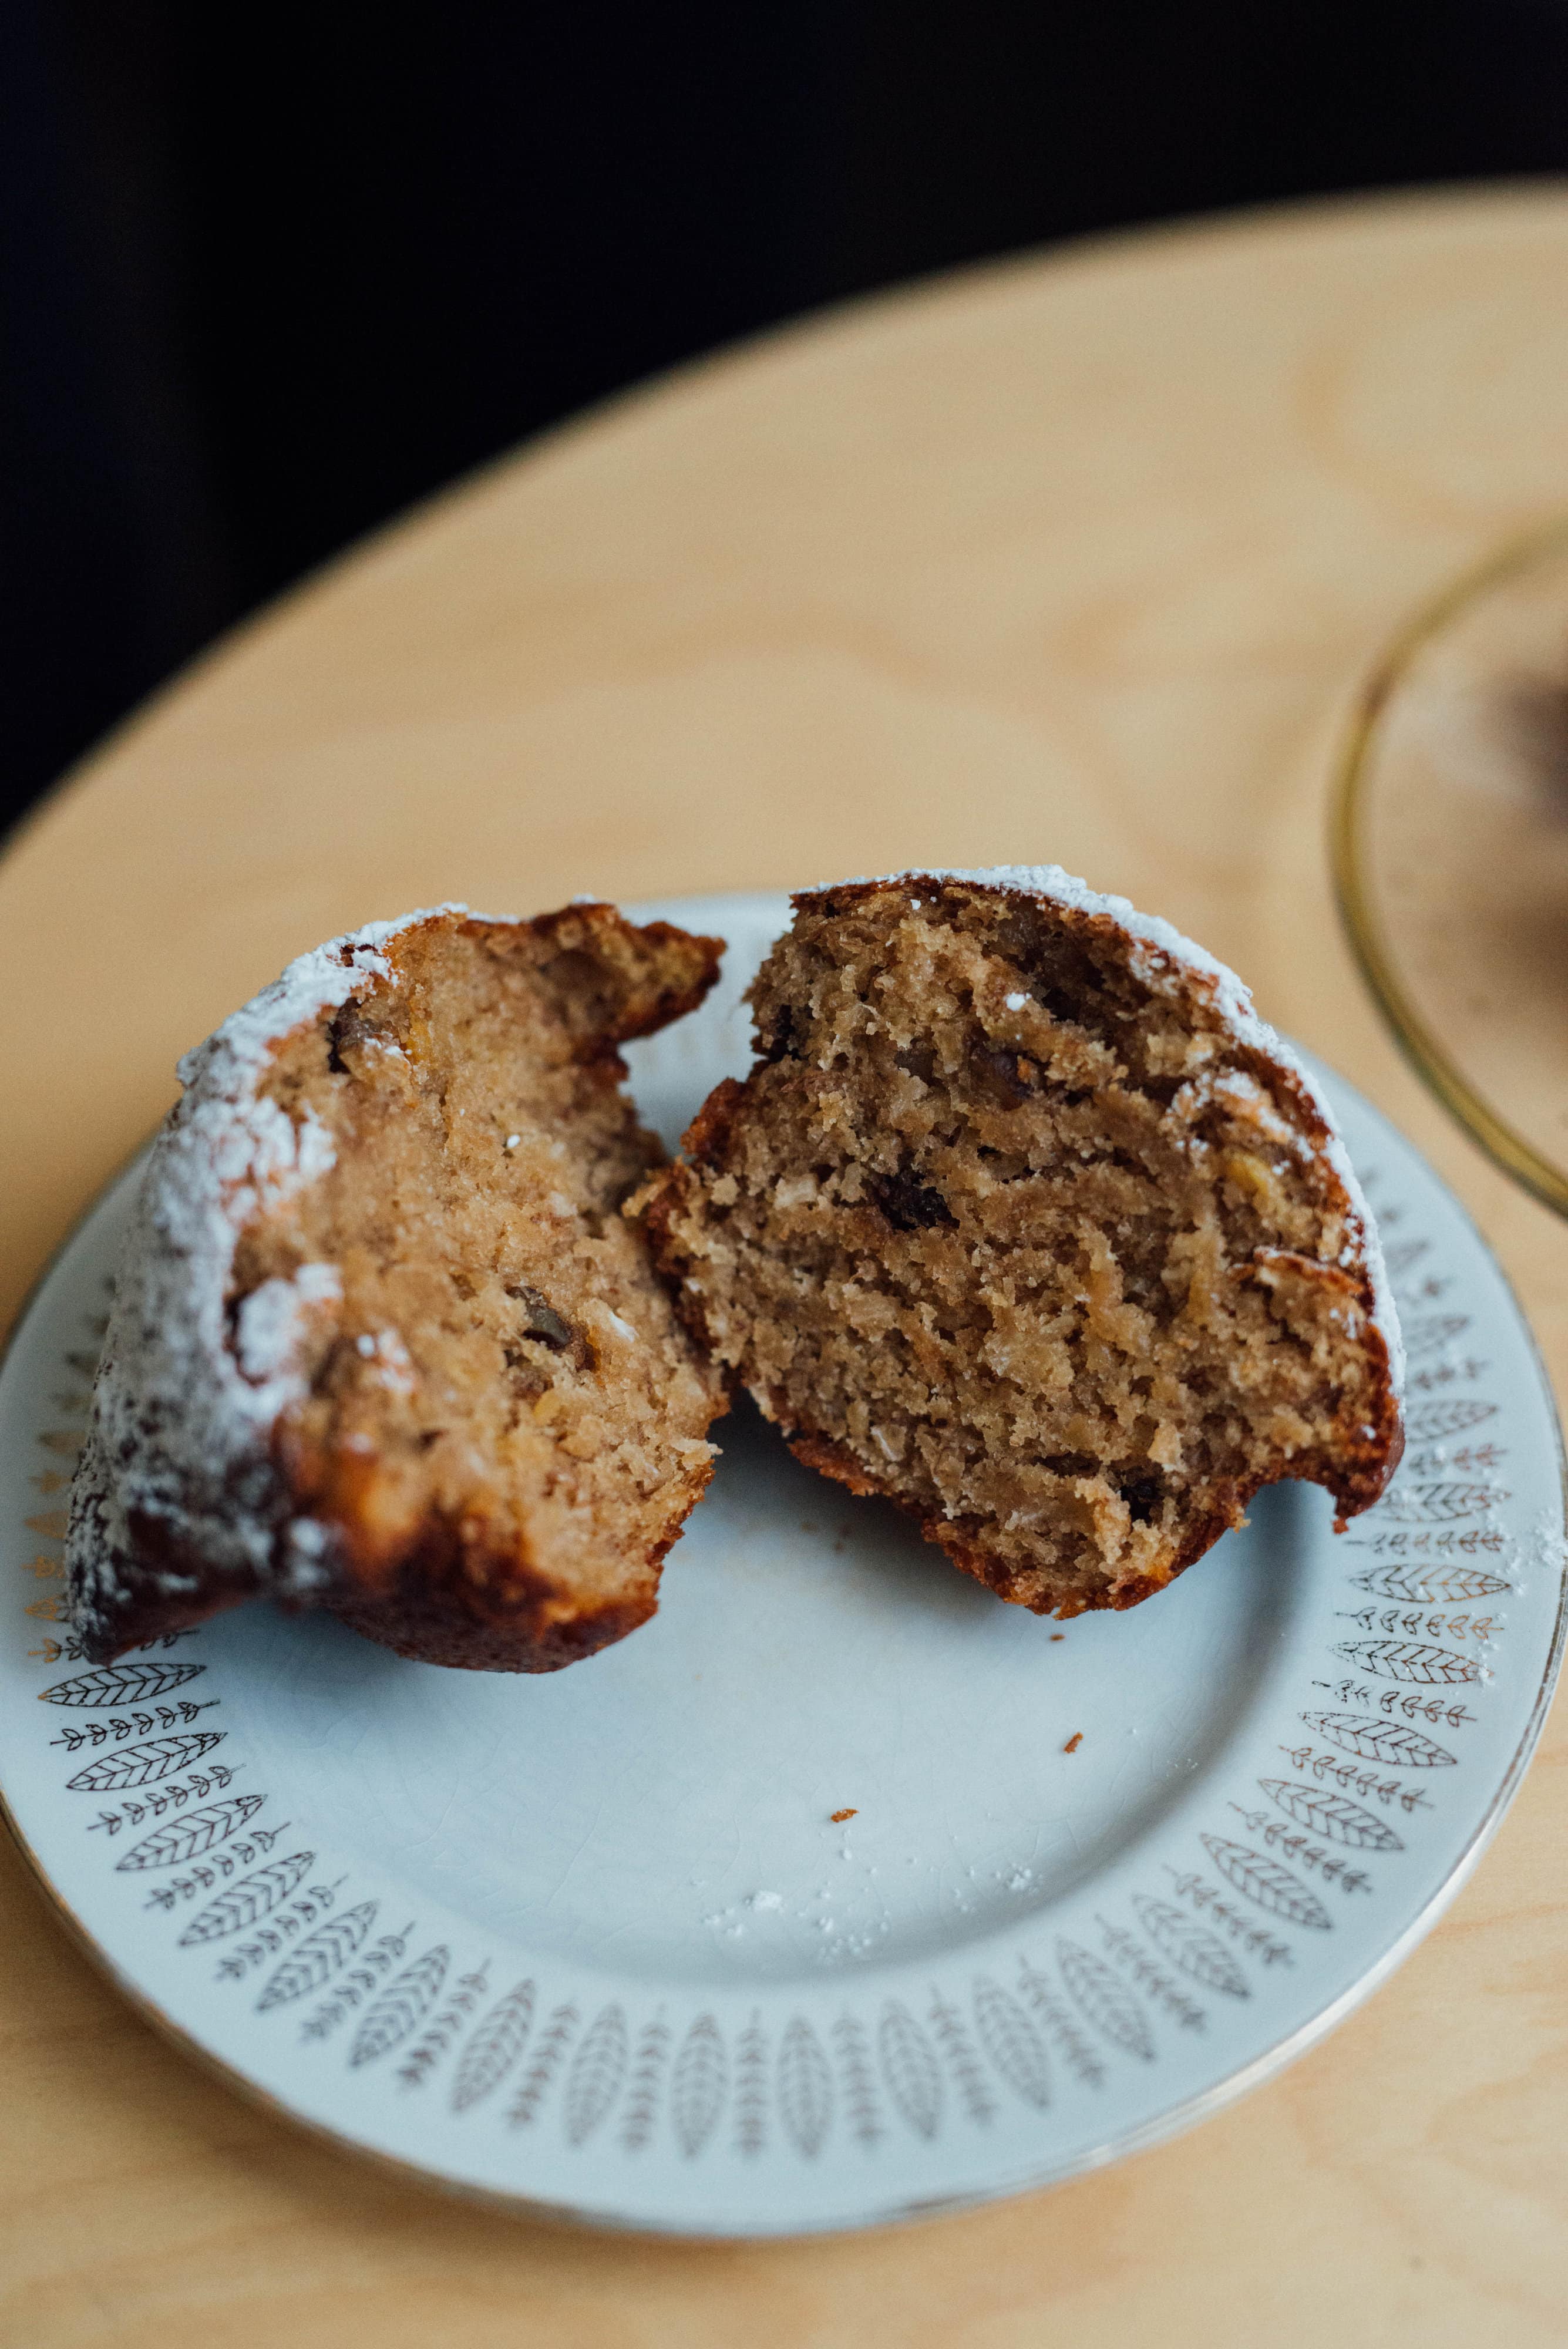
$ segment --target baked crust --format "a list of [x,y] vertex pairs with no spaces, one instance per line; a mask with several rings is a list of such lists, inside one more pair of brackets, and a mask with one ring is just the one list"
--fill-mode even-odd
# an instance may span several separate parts
[[618,1046],[693,1009],[716,978],[722,944],[660,923],[638,928],[607,904],[577,904],[523,924],[446,908],[351,935],[309,955],[181,1064],[186,1092],[155,1143],[119,1272],[85,1452],[73,1487],[67,1550],[74,1621],[83,1654],[99,1662],[258,1596],[326,1610],[407,1656],[478,1670],[553,1671],[623,1636],[656,1610],[659,1564],[711,1472],[706,1427],[725,1404],[721,1384],[686,1339],[618,1204],[664,1157],[624,1099]]
[[[1377,1501],[1402,1454],[1402,1350],[1374,1226],[1324,1100],[1233,976],[1173,931],[1051,868],[895,875],[797,895],[794,924],[753,987],[759,1057],[748,1077],[716,1086],[684,1138],[685,1159],[654,1181],[644,1210],[652,1247],[689,1330],[734,1384],[746,1386],[802,1461],[858,1493],[890,1499],[960,1566],[1004,1598],[1044,1614],[1129,1607],[1166,1587],[1237,1524],[1258,1489],[1287,1476],[1318,1483],[1334,1496],[1338,1526]],[[1165,1208],[1159,1187],[1203,1161],[1220,1208],[1209,1218],[1216,1325],[1228,1313],[1253,1352],[1199,1474],[1201,1385],[1229,1377],[1224,1344],[1165,1309],[1179,1296],[1179,1231],[1140,1296],[1151,1361],[1121,1363],[1124,1389],[1179,1387],[1185,1357],[1210,1350],[1188,1402],[1152,1434],[1135,1396],[1096,1422],[1104,1457],[1060,1432],[1105,1339],[1067,1350],[1068,1400],[1055,1414],[992,1402],[973,1366],[1006,1319],[1041,1321],[1094,1285],[1082,1269],[1050,1285],[1078,1241],[1061,1199],[1074,1154],[1129,1171],[1095,1239],[1116,1280]],[[1050,1230],[1013,1226],[992,1247],[982,1177],[964,1159],[963,1140],[1052,1202]],[[1058,1469],[1037,1540],[1003,1522],[1008,1444]],[[976,1309],[958,1343],[954,1297],[1024,1263],[1023,1292],[992,1320]],[[1267,1387],[1270,1346],[1314,1354],[1320,1392],[1298,1376],[1287,1407]],[[1244,1442],[1246,1381],[1258,1392],[1257,1441]],[[1027,1329],[1015,1350],[1060,1375]],[[990,1476],[952,1465],[967,1448]],[[909,975],[930,974],[924,1000]]]

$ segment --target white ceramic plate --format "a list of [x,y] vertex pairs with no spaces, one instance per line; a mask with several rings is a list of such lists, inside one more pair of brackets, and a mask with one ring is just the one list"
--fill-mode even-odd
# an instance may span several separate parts
[[[848,2228],[975,2201],[1081,2171],[1192,2123],[1303,2050],[1374,1987],[1432,1924],[1498,1824],[1541,1727],[1563,1637],[1563,1466],[1556,1416],[1526,1328],[1476,1232],[1407,1144],[1343,1086],[1331,1087],[1381,1217],[1410,1340],[1409,1453],[1389,1495],[1338,1538],[1321,1492],[1283,1486],[1169,1591],[1130,1614],[1054,1625],[999,1603],[885,1511],[815,1477],[747,1410],[728,1422],[719,1475],[668,1565],[658,1619],[590,1662],[543,1680],[467,1674],[404,1662],[329,1621],[248,1609],[96,1672],[76,1656],[60,1613],[60,1521],[132,1174],[109,1192],[42,1284],[0,1377],[0,1530],[8,1606],[0,1649],[0,1785],[39,1874],[118,1982],[176,2034],[301,2120],[444,2182],[604,2224],[723,2237]],[[658,907],[732,942],[720,1000],[631,1055],[644,1110],[671,1138],[714,1080],[749,1062],[739,991],[784,915],[772,897]]]

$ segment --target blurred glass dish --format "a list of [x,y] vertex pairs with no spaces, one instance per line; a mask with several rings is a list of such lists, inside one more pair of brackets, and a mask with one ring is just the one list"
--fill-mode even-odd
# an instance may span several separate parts
[[1362,968],[1403,1049],[1433,1091],[1490,1154],[1544,1204],[1568,1216],[1568,519],[1511,543],[1447,589],[1407,625],[1366,681],[1337,780],[1333,850],[1340,905]]

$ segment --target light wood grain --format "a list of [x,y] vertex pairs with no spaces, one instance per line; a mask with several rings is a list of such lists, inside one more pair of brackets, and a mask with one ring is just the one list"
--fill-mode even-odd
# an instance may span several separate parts
[[[1055,859],[1175,918],[1247,974],[1266,1014],[1326,1054],[1395,1116],[1467,1200],[1524,1297],[1560,1385],[1568,1384],[1568,1234],[1481,1163],[1406,1073],[1355,980],[1332,914],[1322,842],[1328,760],[1355,679],[1407,608],[1502,534],[1568,502],[1568,193],[1542,188],[1303,212],[1110,243],[974,274],[835,316],[657,386],[461,488],[267,614],[138,717],[45,810],[0,864],[0,1307],[15,1306],[48,1249],[172,1096],[172,1059],[298,949],[359,919],[450,896],[524,911],[588,888],[620,895],[802,882],[919,860]],[[0,2004],[0,2340],[19,2349],[481,2344],[911,2344],[911,2349],[1279,2344],[1561,2342],[1568,2295],[1563,2147],[1568,2115],[1568,1738],[1552,1730],[1513,1816],[1448,1921],[1372,2004],[1282,2079],[1184,2140],[1065,2189],[902,2234],[755,2249],[661,2246],[555,2233],[409,2189],[250,2109],[147,2032],[65,1940],[7,1850]]]

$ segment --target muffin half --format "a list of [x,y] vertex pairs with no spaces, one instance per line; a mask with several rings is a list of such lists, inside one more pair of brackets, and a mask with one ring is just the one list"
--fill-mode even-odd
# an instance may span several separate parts
[[782,1427],[798,1456],[857,1491],[892,1498],[960,1565],[1008,1599],[1055,1615],[1137,1604],[1202,1556],[1264,1484],[1302,1477],[1328,1487],[1345,1519],[1379,1497],[1402,1451],[1399,1340],[1373,1226],[1324,1102],[1232,975],[1172,930],[1048,867],[909,874],[805,893],[751,990],[759,1057],[747,1079],[717,1087],[685,1139],[689,1158],[653,1178],[643,1205],[653,1248],[693,1338]]
[[308,954],[181,1063],[185,1092],[155,1143],[119,1272],[86,1449],[73,1486],[67,1557],[75,1620],[86,1653],[97,1661],[258,1595],[331,1609],[358,1630],[412,1657],[490,1670],[550,1671],[619,1638],[654,1612],[660,1562],[711,1473],[706,1428],[723,1405],[722,1382],[680,1325],[621,1203],[664,1157],[622,1093],[618,1043],[656,1030],[698,1003],[715,978],[722,941],[627,922],[612,905],[585,902],[529,922],[486,919],[453,906],[367,928]]

